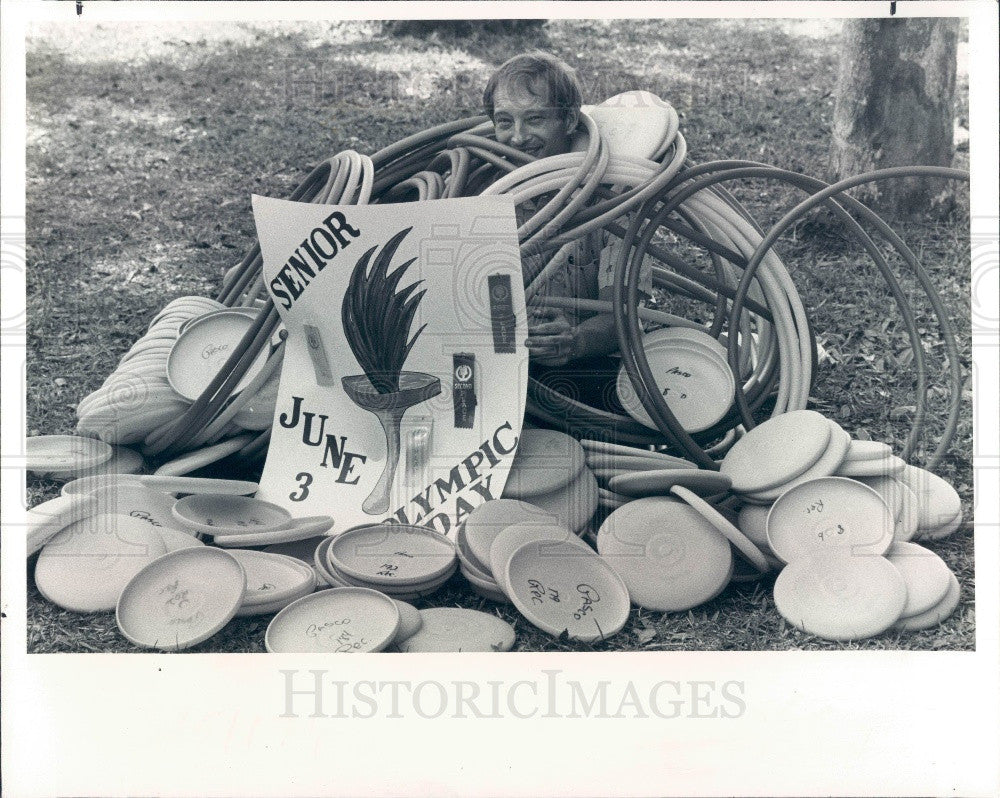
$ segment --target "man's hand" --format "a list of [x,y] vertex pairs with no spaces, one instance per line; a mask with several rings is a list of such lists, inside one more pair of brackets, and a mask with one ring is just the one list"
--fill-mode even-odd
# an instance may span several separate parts
[[559,310],[552,308],[532,309],[528,316],[529,336],[526,342],[531,359],[545,366],[561,366],[575,358],[576,330]]

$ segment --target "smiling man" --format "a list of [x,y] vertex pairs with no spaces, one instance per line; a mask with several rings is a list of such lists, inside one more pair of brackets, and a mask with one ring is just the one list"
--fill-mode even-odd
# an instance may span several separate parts
[[[484,108],[493,121],[497,141],[539,159],[569,152],[580,127],[580,110],[583,100],[580,84],[572,68],[558,58],[541,51],[515,56],[500,66],[488,82],[483,95]],[[529,334],[527,345],[531,354],[531,375],[565,393],[571,384],[576,398],[596,407],[622,412],[613,389],[619,362],[610,356],[618,350],[613,320],[609,314],[534,308],[529,314]],[[599,232],[580,238],[565,267],[551,276],[539,291],[539,295],[610,301],[613,292],[612,279],[620,241],[609,242],[606,234]],[[544,197],[534,203],[521,203],[516,210],[519,226],[548,199]],[[643,263],[639,289],[648,297],[652,292],[650,263]]]

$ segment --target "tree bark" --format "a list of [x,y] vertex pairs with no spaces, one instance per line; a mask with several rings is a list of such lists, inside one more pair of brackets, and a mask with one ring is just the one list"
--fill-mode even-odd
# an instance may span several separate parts
[[[953,19],[865,19],[844,21],[833,124],[831,170],[836,180],[876,169],[912,165],[951,165],[954,152],[954,110],[958,21]],[[900,219],[949,213],[953,206],[952,188],[946,180],[923,178],[899,178],[861,186],[853,192],[858,198],[885,213]]]

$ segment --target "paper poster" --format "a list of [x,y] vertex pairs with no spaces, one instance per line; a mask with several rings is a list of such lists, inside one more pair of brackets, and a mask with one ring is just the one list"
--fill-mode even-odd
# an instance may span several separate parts
[[335,531],[365,523],[389,521],[422,525],[449,534],[478,504],[501,495],[519,438],[525,403],[528,367],[526,314],[513,204],[506,198],[469,198],[374,206],[317,205],[253,196],[253,208],[262,251],[264,280],[288,332],[270,446],[257,496],[287,508],[296,517],[325,514],[335,517]]

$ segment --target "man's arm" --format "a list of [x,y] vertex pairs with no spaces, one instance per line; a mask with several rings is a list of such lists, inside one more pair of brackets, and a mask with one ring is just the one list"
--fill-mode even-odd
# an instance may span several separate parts
[[[615,332],[613,316],[609,314],[599,314],[589,318],[574,326],[570,325],[562,313],[553,309],[539,313],[536,321],[530,325],[528,345],[532,358],[542,365],[559,366],[575,360],[609,354],[617,351],[617,338]],[[609,301],[613,298],[613,287],[600,289],[599,299]]]

